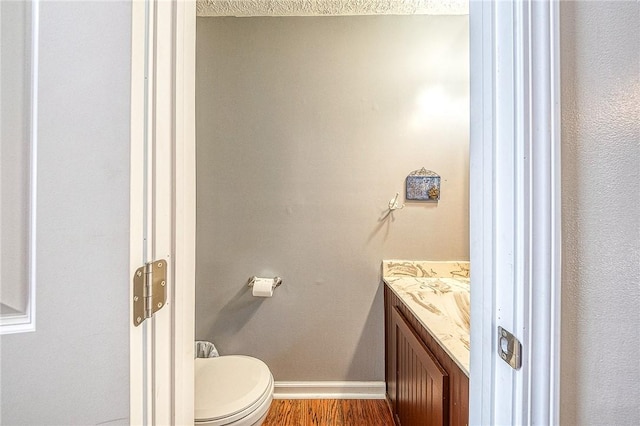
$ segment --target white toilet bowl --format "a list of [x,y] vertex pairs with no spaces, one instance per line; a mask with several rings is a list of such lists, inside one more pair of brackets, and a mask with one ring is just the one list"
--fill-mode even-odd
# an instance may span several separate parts
[[195,425],[233,426],[258,426],[262,424],[267,415],[273,397],[274,387],[273,377],[267,365],[259,359],[240,355],[232,355],[212,358],[195,358]]

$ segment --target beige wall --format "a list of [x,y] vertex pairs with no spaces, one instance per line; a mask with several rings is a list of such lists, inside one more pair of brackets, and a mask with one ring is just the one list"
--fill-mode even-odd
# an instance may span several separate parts
[[[244,353],[258,356],[270,365],[276,380],[383,380],[383,320],[380,266],[382,258],[468,260],[468,92],[468,16],[254,18],[199,18],[197,32],[197,275],[196,338],[213,340],[223,354]],[[390,198],[403,191],[405,175],[424,166],[442,175],[442,198],[438,204],[413,203],[382,220]],[[272,299],[253,299],[244,284],[251,275],[282,276],[284,282]]]
[[561,425],[640,425],[640,249],[640,5],[636,1],[623,2],[562,2],[561,7],[562,121],[563,260],[561,402]]

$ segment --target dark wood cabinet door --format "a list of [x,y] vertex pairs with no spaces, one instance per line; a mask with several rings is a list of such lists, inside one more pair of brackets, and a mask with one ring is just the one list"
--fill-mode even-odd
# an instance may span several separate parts
[[392,325],[395,332],[396,354],[395,358],[396,370],[395,408],[396,420],[403,426],[443,426],[449,424],[449,378],[447,373],[441,366],[406,320],[400,311],[395,306],[392,312]]

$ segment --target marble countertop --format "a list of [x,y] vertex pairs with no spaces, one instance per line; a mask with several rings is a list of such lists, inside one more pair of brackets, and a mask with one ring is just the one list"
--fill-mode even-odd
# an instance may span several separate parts
[[470,345],[469,340],[470,318],[470,289],[469,262],[439,262],[392,260],[384,260],[383,265],[383,280],[390,288],[407,306],[426,329],[437,339],[440,344],[468,377],[469,374]]

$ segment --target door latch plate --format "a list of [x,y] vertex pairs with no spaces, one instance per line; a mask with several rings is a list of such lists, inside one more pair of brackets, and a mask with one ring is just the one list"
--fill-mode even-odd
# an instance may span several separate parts
[[498,352],[503,360],[510,365],[513,369],[518,370],[521,366],[522,361],[521,358],[522,346],[518,339],[513,334],[499,326],[498,329]]

